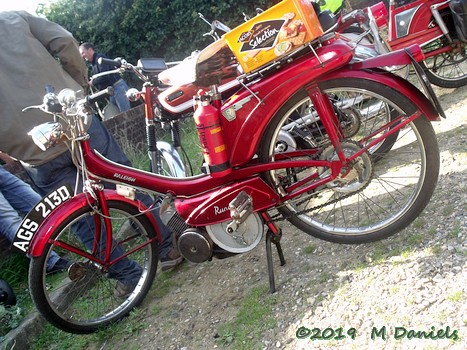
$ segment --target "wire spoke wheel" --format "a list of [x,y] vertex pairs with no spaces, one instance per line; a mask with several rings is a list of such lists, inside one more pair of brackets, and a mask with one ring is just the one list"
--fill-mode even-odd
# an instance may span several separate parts
[[[60,329],[74,333],[90,333],[119,320],[128,314],[135,306],[139,305],[149,290],[157,270],[157,246],[153,229],[148,219],[143,215],[139,215],[138,210],[128,204],[119,202],[109,202],[109,207],[113,233],[111,260],[119,260],[110,266],[104,266],[102,260],[106,243],[104,238],[99,245],[95,240],[99,225],[104,228],[103,217],[88,206],[82,208],[70,214],[68,218],[58,225],[52,234],[46,248],[41,256],[32,260],[30,272],[30,288],[32,297],[36,306],[46,319]],[[53,251],[69,263],[63,271],[47,273],[47,262]],[[85,256],[92,253],[92,247],[98,245],[97,252],[91,257]]]
[[[421,63],[424,67],[428,78],[430,82],[438,86],[446,88],[455,88],[463,86],[467,84],[467,43],[457,41],[452,46],[452,50],[434,56],[428,57]],[[424,47],[423,49],[425,53],[442,48],[445,44],[446,39],[439,39]]]
[[[286,203],[278,210],[288,221],[308,234],[330,241],[344,243],[361,243],[385,238],[404,228],[418,216],[430,199],[437,181],[439,166],[439,155],[435,135],[431,125],[425,118],[419,117],[403,128],[370,147],[335,179]],[[397,122],[390,123],[398,116],[411,115],[416,111],[415,105],[402,94],[383,85],[364,79],[334,79],[320,84],[320,88],[329,96],[341,123],[344,119],[354,124],[347,126],[350,131],[341,143],[344,153],[349,156],[382,135],[387,135]],[[314,157],[323,160],[338,160],[337,153],[328,141],[325,133],[320,124],[310,100],[305,92],[299,92],[280,109],[263,138],[262,147],[259,153],[262,161],[286,159],[288,151],[296,159],[312,156],[300,155],[300,149],[315,149]],[[305,179],[322,179],[330,174],[330,169],[313,167],[309,168],[276,170],[266,173],[265,179],[283,195],[287,194],[290,188]],[[292,122],[301,132],[294,132],[289,126]],[[350,112],[359,118],[342,118]]]

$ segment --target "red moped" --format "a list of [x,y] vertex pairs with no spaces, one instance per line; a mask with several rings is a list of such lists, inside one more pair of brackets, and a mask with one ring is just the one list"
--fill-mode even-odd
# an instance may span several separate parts
[[[166,71],[160,77],[166,83],[182,77],[198,87],[194,114],[206,167],[206,174],[187,178],[171,178],[114,163],[92,149],[84,126],[90,117],[89,103],[96,95],[81,100],[70,90],[61,91],[56,98],[64,108],[52,112],[45,104],[39,107],[61,121],[39,126],[31,134],[43,149],[64,141],[69,143],[73,158],[84,180],[83,192],[75,193],[65,185],[45,197],[25,219],[17,234],[14,245],[31,255],[30,290],[35,305],[49,322],[68,332],[90,333],[119,320],[141,303],[151,287],[157,269],[160,228],[151,211],[156,208],[139,200],[141,194],[165,197],[159,210],[161,219],[174,232],[174,242],[185,259],[197,263],[251,251],[265,237],[270,290],[275,291],[272,245],[277,248],[281,265],[285,263],[280,241],[282,233],[278,222],[285,220],[306,233],[330,241],[345,243],[369,242],[390,236],[410,224],[429,202],[438,178],[439,154],[436,138],[430,121],[438,120],[443,113],[429,89],[427,97],[407,81],[378,67],[396,64],[412,64],[424,75],[416,61],[423,59],[423,54],[417,45],[353,64],[354,47],[330,32],[257,69],[237,77],[238,90],[223,100],[217,86],[237,65],[225,43],[220,40],[199,53],[192,61]],[[124,259],[132,259],[141,269],[141,275],[133,291],[122,299],[112,293],[116,281],[110,273],[113,266]],[[46,261],[52,250],[72,262],[66,273],[51,275],[46,274]],[[145,94],[144,88],[141,92],[150,108],[155,106],[152,93]],[[116,189],[105,188],[108,183],[116,185]],[[126,62],[125,67],[131,70],[136,68]],[[190,68],[179,75],[181,68]]]
[[387,42],[392,50],[401,49],[413,44],[419,44],[422,48],[426,59],[421,63],[430,82],[438,86],[448,88],[456,88],[467,84],[467,42],[463,32],[467,22],[465,11],[466,5],[462,8],[458,3],[463,2],[447,0],[419,0],[415,1],[399,0],[391,0],[389,8],[389,25]]

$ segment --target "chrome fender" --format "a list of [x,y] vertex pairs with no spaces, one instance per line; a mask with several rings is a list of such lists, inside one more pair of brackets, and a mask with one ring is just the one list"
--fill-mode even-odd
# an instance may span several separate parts
[[172,145],[167,142],[163,141],[157,141],[156,146],[158,150],[161,154],[166,160],[172,174],[176,177],[186,177],[186,170],[184,165],[178,152]]

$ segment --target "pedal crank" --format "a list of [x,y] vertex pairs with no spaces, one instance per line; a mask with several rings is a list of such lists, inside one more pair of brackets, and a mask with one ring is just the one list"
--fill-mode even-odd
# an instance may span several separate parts
[[245,191],[241,191],[229,204],[229,208],[232,221],[227,227],[227,232],[231,234],[237,230],[239,225],[243,223],[253,211],[252,202],[252,198]]

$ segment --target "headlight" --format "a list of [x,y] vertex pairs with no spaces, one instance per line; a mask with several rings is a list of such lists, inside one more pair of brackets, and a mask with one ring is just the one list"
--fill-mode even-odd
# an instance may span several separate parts
[[43,151],[45,151],[53,146],[58,143],[61,137],[62,133],[62,125],[57,122],[49,122],[42,124],[35,127],[28,133],[32,138],[35,144]]

